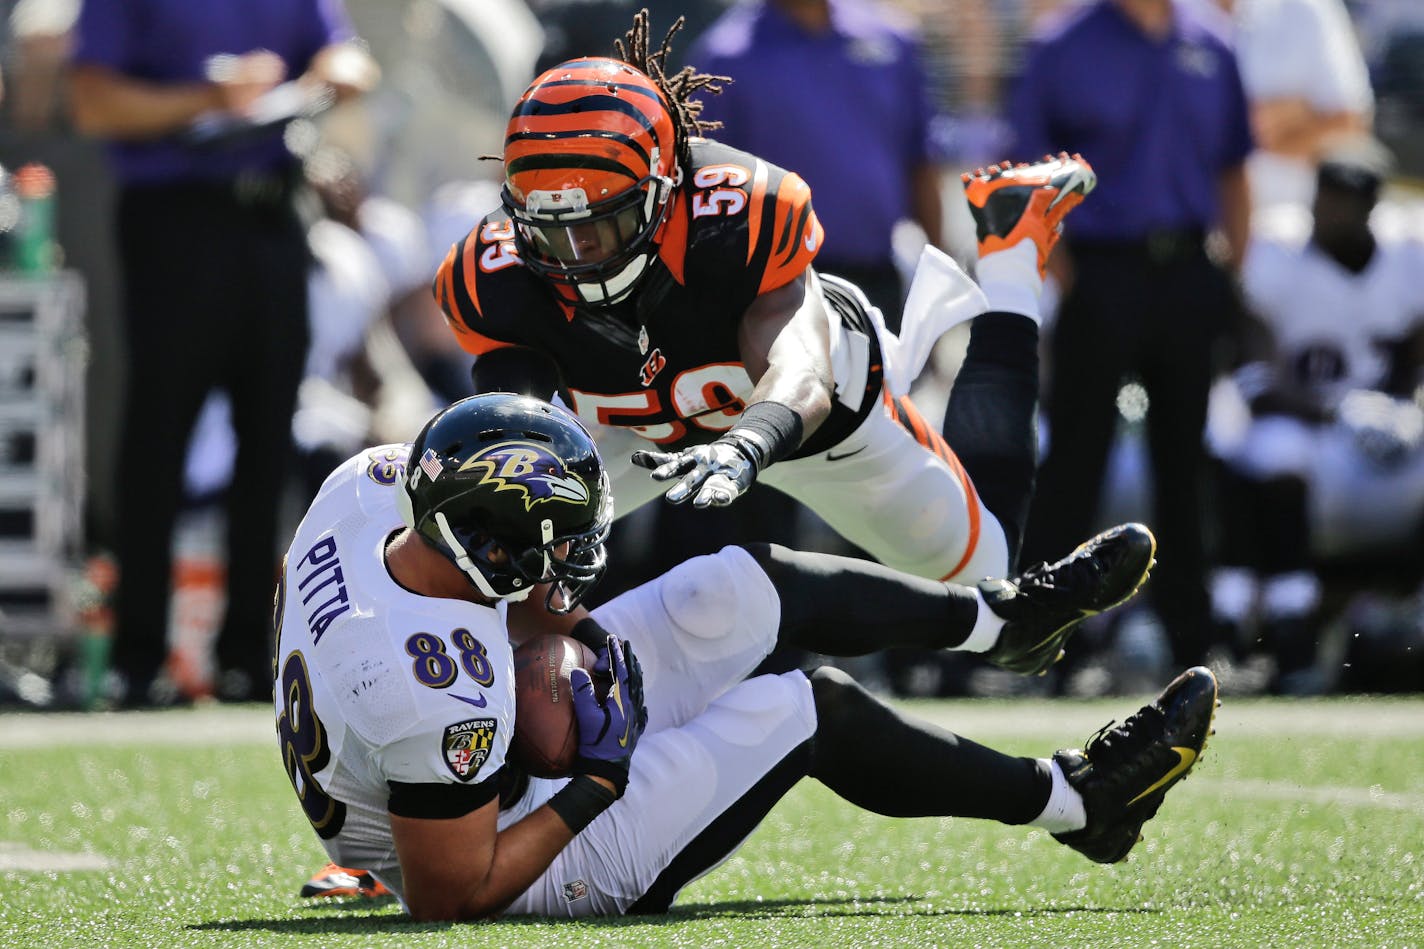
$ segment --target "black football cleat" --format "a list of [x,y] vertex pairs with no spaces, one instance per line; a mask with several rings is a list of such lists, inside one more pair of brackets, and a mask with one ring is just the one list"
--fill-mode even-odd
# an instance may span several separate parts
[[1060,750],[1053,756],[1071,786],[1082,795],[1088,824],[1081,830],[1053,835],[1055,839],[1100,864],[1122,861],[1139,840],[1141,826],[1156,814],[1169,789],[1187,776],[1200,758],[1211,733],[1215,710],[1219,706],[1217,682],[1211,670],[1199,665],[1182,673],[1154,700],[1118,726],[1111,722],[1088,740],[1085,750]]
[[1063,654],[1063,645],[1080,621],[1116,606],[1130,598],[1143,585],[1154,562],[1156,543],[1151,531],[1143,524],[1127,523],[1098,534],[1059,562],[1038,564],[1014,579],[987,579],[977,583],[982,596],[993,612],[1006,620],[996,643],[984,656],[996,665],[1024,675],[1045,673]]

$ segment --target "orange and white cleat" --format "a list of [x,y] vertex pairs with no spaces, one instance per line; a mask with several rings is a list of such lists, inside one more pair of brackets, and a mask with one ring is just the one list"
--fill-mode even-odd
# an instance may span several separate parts
[[387,895],[391,892],[368,871],[341,867],[334,863],[329,863],[314,874],[302,887],[299,895],[304,898],[323,897],[356,897],[376,898]]
[[1063,218],[1095,188],[1096,176],[1091,166],[1080,155],[1062,152],[1033,163],[1004,163],[992,165],[962,175],[966,198],[976,225],[980,258],[1017,246],[1026,238],[1036,245],[1039,274],[1043,275],[1048,256],[1060,234]]

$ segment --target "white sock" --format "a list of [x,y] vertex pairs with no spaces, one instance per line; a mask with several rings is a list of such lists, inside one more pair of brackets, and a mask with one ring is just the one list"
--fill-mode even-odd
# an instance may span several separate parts
[[984,599],[982,593],[975,588],[978,612],[975,624],[968,638],[954,649],[961,651],[980,653],[986,652],[997,643],[999,633],[1006,621],[993,612]]
[[1022,314],[1041,324],[1040,303],[1043,281],[1038,269],[1036,244],[1030,239],[1024,239],[1011,247],[979,257],[976,267],[976,279],[988,302],[990,311],[1001,311]]
[[1071,787],[1057,762],[1050,759],[1045,759],[1050,766],[1052,783],[1049,799],[1042,813],[1028,824],[1054,833],[1063,833],[1083,829],[1086,825],[1086,816],[1084,804],[1080,794]]

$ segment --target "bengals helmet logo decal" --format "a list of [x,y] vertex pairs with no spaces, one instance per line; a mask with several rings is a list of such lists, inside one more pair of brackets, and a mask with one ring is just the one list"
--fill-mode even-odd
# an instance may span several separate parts
[[526,511],[531,510],[536,503],[555,501],[576,504],[586,504],[590,498],[589,488],[581,477],[567,470],[561,460],[542,445],[531,441],[515,441],[495,445],[478,453],[465,461],[458,469],[459,473],[474,471],[480,472],[478,485],[491,485],[495,491],[514,491],[521,492]]

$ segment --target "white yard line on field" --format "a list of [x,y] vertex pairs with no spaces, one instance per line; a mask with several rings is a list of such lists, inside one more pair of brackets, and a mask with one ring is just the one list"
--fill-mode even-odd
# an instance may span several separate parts
[[128,746],[154,743],[174,746],[269,743],[276,747],[274,713],[270,708],[251,706],[223,706],[214,704],[187,710],[156,712],[25,714],[0,716],[0,750],[86,746]]
[[1206,786],[1211,793],[1225,797],[1261,799],[1354,807],[1372,807],[1410,812],[1416,815],[1424,813],[1424,795],[1383,791],[1380,787],[1321,786],[1307,787],[1282,781],[1236,778],[1193,777],[1190,783],[1198,793]]
[[[1273,701],[1234,700],[1226,695],[1214,721],[1218,736],[1387,738],[1392,737],[1424,737],[1424,702],[1415,700]],[[1116,699],[1083,701],[1070,700],[1009,702],[964,700],[910,703],[911,713],[975,740],[1031,737],[1080,744],[1109,720],[1121,721],[1137,710],[1149,697],[1125,697]]]
[[[159,744],[173,745],[276,744],[272,710],[258,705],[230,706],[212,704],[186,711],[114,713],[0,714],[0,751],[12,749]],[[1216,717],[1218,740],[1234,736],[1291,738],[1316,736],[1372,738],[1424,737],[1424,700],[1386,700],[1270,702],[1231,699],[1228,695]],[[1127,697],[1107,700],[976,700],[918,701],[904,704],[910,713],[969,738],[989,741],[1016,738],[1045,739],[1054,745],[1080,744],[1110,719],[1124,720],[1146,699]]]
[[113,861],[99,854],[76,852],[48,852],[34,850],[15,842],[0,841],[0,872],[57,872],[103,870],[114,866]]

